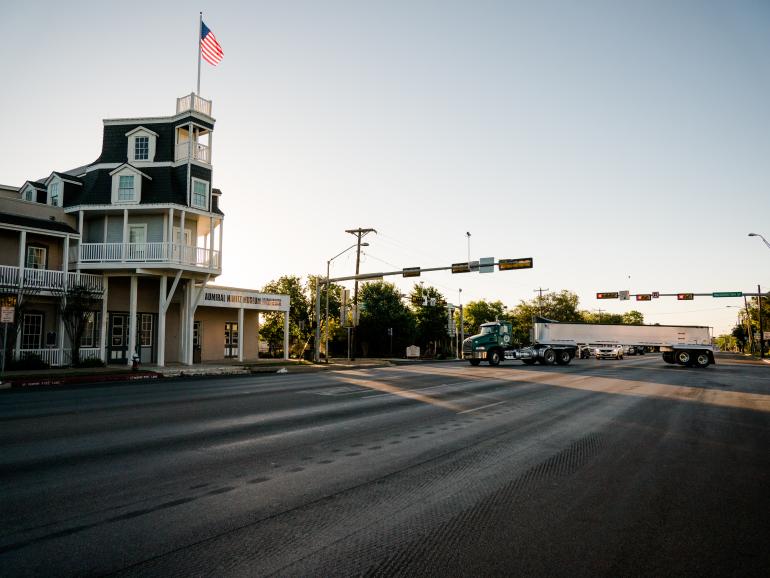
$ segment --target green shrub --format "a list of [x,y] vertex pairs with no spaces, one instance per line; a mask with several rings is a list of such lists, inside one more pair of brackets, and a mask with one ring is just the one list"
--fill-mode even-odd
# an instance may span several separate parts
[[81,360],[77,366],[79,368],[90,368],[105,367],[104,363],[101,359],[95,358],[88,358],[90,359]]
[[19,360],[13,360],[9,359],[6,364],[6,369],[10,371],[29,370],[36,370],[47,369],[51,366],[43,360],[38,354],[29,354],[24,356],[24,358]]

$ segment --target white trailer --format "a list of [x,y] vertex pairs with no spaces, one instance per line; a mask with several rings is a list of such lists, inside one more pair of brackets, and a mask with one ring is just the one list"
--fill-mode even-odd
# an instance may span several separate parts
[[665,362],[688,366],[705,367],[715,362],[711,342],[710,328],[705,326],[634,325],[621,325],[574,323],[563,323],[540,318],[533,325],[533,342],[546,343],[572,342],[581,345],[591,345],[614,344],[641,347],[659,347]]

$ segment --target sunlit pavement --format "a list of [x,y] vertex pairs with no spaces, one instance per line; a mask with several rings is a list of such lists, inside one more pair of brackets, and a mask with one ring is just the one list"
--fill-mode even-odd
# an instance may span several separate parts
[[770,565],[767,513],[770,509],[770,367],[759,361],[720,354],[717,365],[701,370],[666,365],[657,354],[620,360],[578,360],[565,367],[524,366],[514,361],[495,367],[443,363],[223,378],[205,378],[54,391],[10,391],[0,394],[0,506],[3,523],[0,560],[3,575],[71,575],[117,573],[151,575],[504,575],[762,575]]

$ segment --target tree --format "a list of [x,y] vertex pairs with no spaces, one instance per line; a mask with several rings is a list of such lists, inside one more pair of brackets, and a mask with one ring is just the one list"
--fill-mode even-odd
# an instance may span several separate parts
[[59,313],[71,346],[71,364],[77,367],[80,363],[79,355],[80,345],[91,315],[100,309],[102,293],[84,284],[75,284],[63,290],[59,295]]
[[364,356],[373,355],[384,355],[390,353],[391,337],[388,333],[388,328],[392,330],[393,351],[404,351],[405,347],[411,344],[415,334],[415,319],[408,307],[402,302],[400,292],[394,284],[382,281],[363,283],[359,291],[359,298],[361,305],[360,317],[357,332],[357,341]]
[[622,323],[628,325],[639,325],[644,324],[644,317],[642,313],[633,309],[632,311],[627,312],[622,315]]
[[[288,294],[290,298],[289,329],[289,353],[301,357],[308,344],[311,333],[310,318],[310,303],[306,294],[306,289],[299,276],[282,276],[277,280],[271,281],[264,286],[261,291],[265,293]],[[264,313],[264,321],[260,328],[260,336],[267,341],[272,355],[282,348],[283,340],[283,313],[279,312]]]
[[[330,283],[328,289],[328,308],[329,312],[328,323],[328,332],[330,344],[330,349],[336,343],[338,344],[346,338],[346,334],[341,325],[340,321],[341,293],[344,289],[341,285]],[[307,283],[307,293],[311,310],[310,318],[315,320],[315,310],[316,288],[317,283],[321,280],[320,291],[320,352],[328,357],[328,352],[325,351],[325,338],[327,326],[327,321],[325,316],[326,308],[327,285],[323,282],[325,278],[317,276],[309,276]]]
[[734,339],[737,347],[740,352],[743,353],[745,349],[748,338],[748,334],[745,325],[741,321],[732,329],[731,335]]
[[479,333],[481,324],[505,319],[510,321],[510,316],[505,305],[500,300],[492,302],[484,300],[478,301],[469,301],[463,308],[464,327],[466,335],[473,335]]
[[533,317],[538,316],[562,322],[583,322],[583,316],[577,308],[579,301],[577,294],[564,290],[559,292],[546,293],[542,298],[538,297],[528,301],[522,301],[512,310],[515,321],[513,341],[523,342],[528,341]]
[[4,285],[0,287],[0,305],[14,308],[14,323],[8,324],[5,354],[6,361],[11,359],[17,336],[22,330],[24,314],[30,309],[30,297],[39,293],[39,289],[34,287],[24,287],[20,289],[14,285]]
[[440,349],[449,349],[449,337],[447,332],[448,320],[446,298],[434,287],[425,287],[421,284],[415,284],[409,297],[416,324],[416,340],[422,351],[427,355],[440,353]]

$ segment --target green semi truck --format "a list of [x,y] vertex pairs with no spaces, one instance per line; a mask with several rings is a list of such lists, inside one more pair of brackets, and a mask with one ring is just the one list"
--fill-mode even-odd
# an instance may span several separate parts
[[566,339],[547,339],[547,335],[539,335],[536,324],[534,334],[533,344],[526,347],[516,348],[512,341],[512,324],[506,320],[481,324],[480,333],[463,340],[463,358],[468,360],[471,365],[478,366],[482,361],[486,361],[492,366],[497,366],[503,359],[514,360],[520,360],[528,366],[538,362],[545,365],[567,365],[575,357],[578,347],[574,340]]

